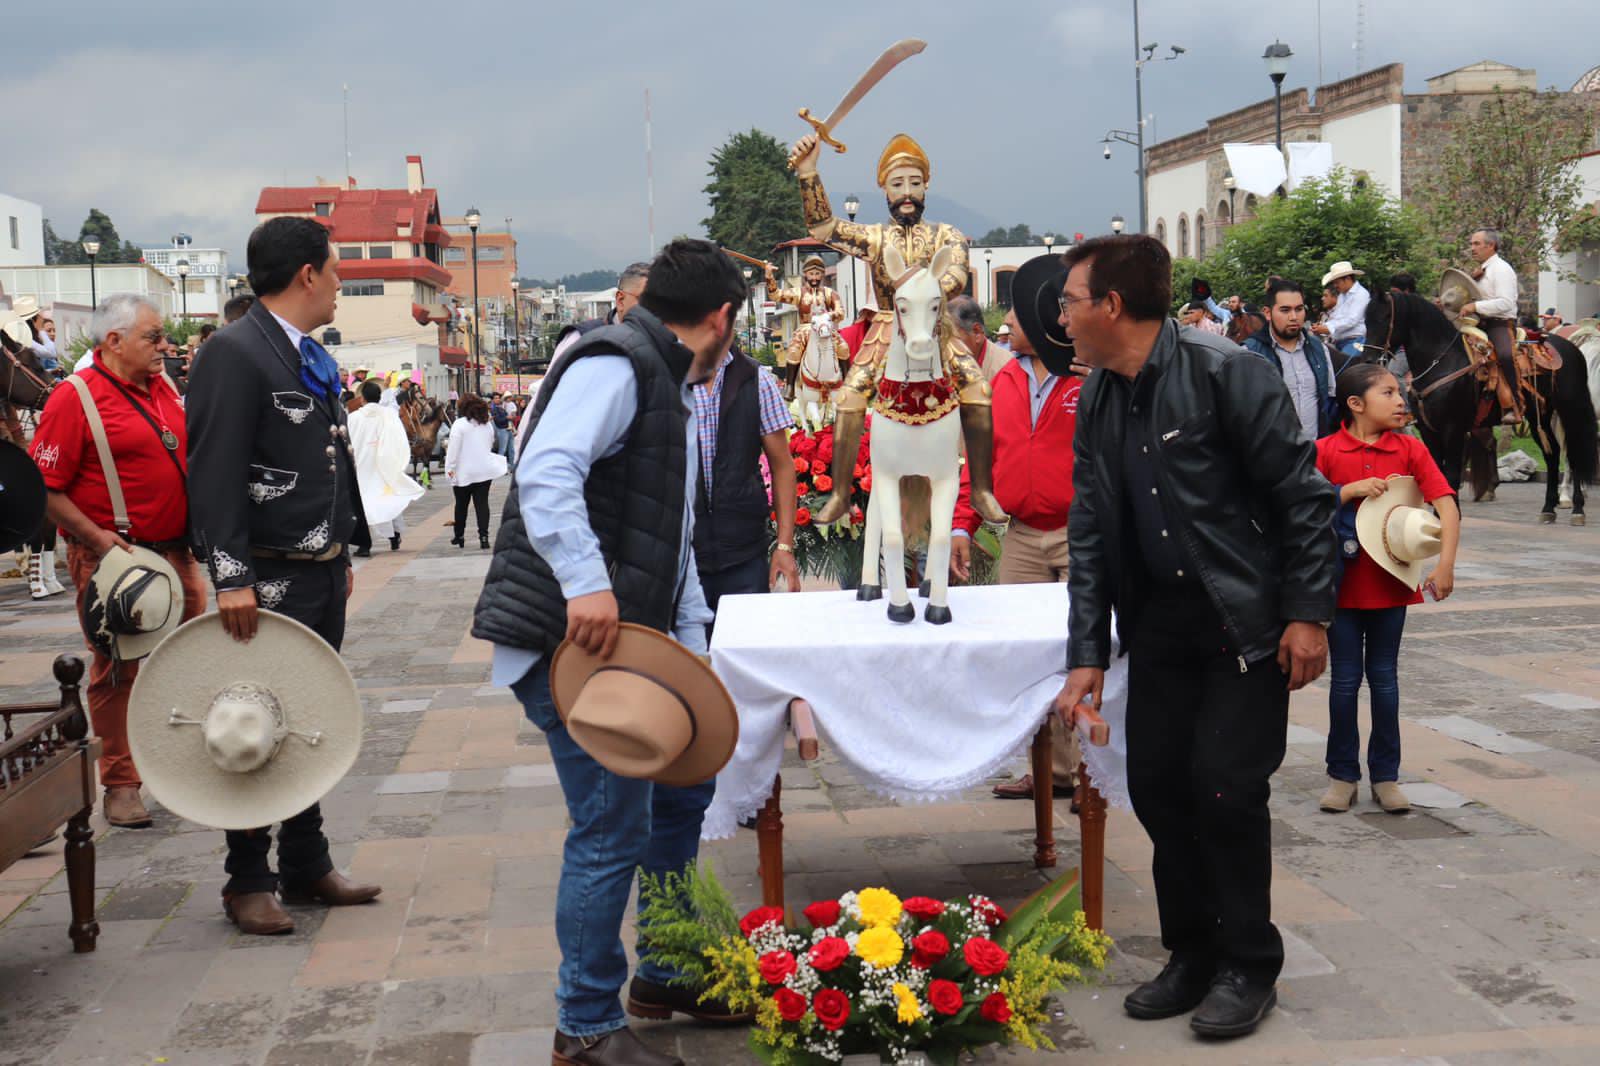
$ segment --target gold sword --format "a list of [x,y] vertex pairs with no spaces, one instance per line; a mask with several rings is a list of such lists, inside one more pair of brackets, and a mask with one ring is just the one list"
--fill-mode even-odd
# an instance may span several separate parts
[[[820,141],[831,146],[839,153],[847,152],[847,147],[832,136],[832,132],[869,91],[900,63],[924,50],[927,42],[912,38],[899,41],[886,50],[857,81],[825,119],[817,120],[805,106],[799,109],[798,116],[812,126]],[[799,159],[792,154],[787,164],[793,170]]]

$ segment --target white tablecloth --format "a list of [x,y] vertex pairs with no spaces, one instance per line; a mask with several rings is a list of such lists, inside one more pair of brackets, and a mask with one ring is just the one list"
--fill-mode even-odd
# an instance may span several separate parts
[[[812,703],[820,735],[868,788],[903,802],[941,801],[989,777],[1024,750],[1063,683],[1069,600],[1065,584],[1035,584],[950,589],[951,624],[934,627],[920,618],[925,601],[917,598],[918,620],[904,626],[888,622],[885,601],[857,603],[853,591],[728,596],[721,599],[711,652],[712,664],[739,706],[741,731],[737,751],[722,772],[702,830],[706,840],[733,836],[739,819],[754,815],[768,799],[781,761],[789,700],[799,696]],[[1112,746],[1085,749],[1093,780],[1112,805],[1127,806],[1123,752],[1126,685],[1126,660],[1113,659],[1102,714],[1111,726]]]

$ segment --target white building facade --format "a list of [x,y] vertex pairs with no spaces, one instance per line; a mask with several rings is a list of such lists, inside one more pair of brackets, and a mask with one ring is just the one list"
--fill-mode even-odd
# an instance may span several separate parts
[[0,193],[0,267],[37,266],[46,263],[43,234],[43,217],[41,205]]
[[[34,296],[42,307],[58,307],[66,305],[87,311],[92,309],[90,264],[48,266],[0,267],[0,288],[11,297]],[[161,310],[163,317],[177,317],[178,295],[172,281],[147,264],[98,264],[93,269],[94,292],[101,298],[113,293],[131,292],[149,299]]]
[[[171,246],[141,249],[146,263],[171,279],[178,298],[178,311],[182,314],[186,299],[188,317],[220,321],[223,307],[229,297],[226,285],[229,274],[227,253],[224,249],[195,247],[191,238],[186,233],[173,236]],[[179,263],[187,263],[187,277],[181,277]]]
[[[1576,249],[1556,255],[1550,269],[1539,274],[1538,303],[1540,311],[1552,307],[1568,322],[1600,316],[1600,242],[1588,242]],[[1594,151],[1580,158],[1576,167],[1578,176],[1583,185],[1581,201],[1591,211],[1600,213],[1600,151]]]

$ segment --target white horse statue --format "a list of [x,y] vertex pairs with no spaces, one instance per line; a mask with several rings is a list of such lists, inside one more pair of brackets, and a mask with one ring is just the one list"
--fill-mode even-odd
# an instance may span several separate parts
[[837,328],[828,309],[820,309],[812,317],[807,345],[802,358],[798,383],[796,387],[795,415],[809,432],[834,422],[836,411],[830,394],[842,383],[843,375],[836,353]]
[[899,278],[894,295],[895,329],[874,398],[870,452],[874,485],[866,517],[862,580],[857,599],[876,600],[884,594],[877,581],[880,550],[890,590],[888,616],[893,622],[912,622],[916,613],[907,588],[904,563],[905,531],[902,526],[901,477],[924,477],[929,482],[931,521],[926,567],[931,583],[924,619],[935,625],[952,621],[947,599],[952,520],[960,483],[961,426],[956,392],[943,364],[941,345],[946,338],[945,298],[938,280],[949,267],[955,251],[949,246],[939,249],[929,266],[910,273],[899,251],[891,245],[885,247],[885,265],[891,277]]

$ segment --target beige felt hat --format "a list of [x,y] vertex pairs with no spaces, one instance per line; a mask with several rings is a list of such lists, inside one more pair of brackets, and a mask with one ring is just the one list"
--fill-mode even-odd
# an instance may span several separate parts
[[19,296],[13,300],[12,309],[18,320],[26,321],[40,313],[40,306],[36,298],[32,296]]
[[1357,510],[1355,522],[1358,542],[1377,563],[1413,591],[1423,582],[1423,562],[1441,552],[1440,524],[1436,516],[1424,507],[1425,502],[1414,476],[1389,477],[1385,492],[1379,496],[1365,499]]
[[141,667],[131,693],[127,720],[130,751],[146,785],[161,804],[190,821],[218,829],[254,829],[294,816],[325,796],[348,773],[359,752],[364,724],[355,682],[337,653],[311,629],[280,614],[261,611],[256,636],[246,645],[232,640],[215,611],[195,618],[170,635]]
[[621,623],[616,649],[608,660],[601,660],[568,641],[558,647],[549,666],[552,701],[573,739],[601,765],[622,776],[686,787],[710,780],[729,761],[738,742],[738,712],[729,693],[712,670],[680,644],[659,631],[630,623]]
[[1475,302],[1482,298],[1480,289],[1475,280],[1468,274],[1456,268],[1446,268],[1441,275],[1438,304],[1452,320],[1460,316],[1461,309],[1467,302]]
[[1329,285],[1334,281],[1347,276],[1360,277],[1365,276],[1365,272],[1355,269],[1350,261],[1340,261],[1333,264],[1329,271],[1323,276],[1321,284],[1325,287]]
[[149,549],[134,545],[129,551],[115,548],[107,552],[91,575],[80,604],[80,622],[86,638],[95,649],[120,662],[134,662],[147,656],[181,624],[185,596],[177,571],[165,557]]

